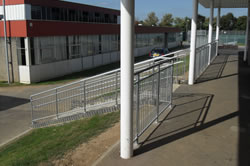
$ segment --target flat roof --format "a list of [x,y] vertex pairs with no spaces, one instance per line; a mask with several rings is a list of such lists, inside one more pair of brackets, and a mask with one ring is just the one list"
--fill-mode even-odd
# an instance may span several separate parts
[[[248,8],[248,0],[214,0],[214,8]],[[199,0],[199,3],[206,8],[210,8],[210,0]]]

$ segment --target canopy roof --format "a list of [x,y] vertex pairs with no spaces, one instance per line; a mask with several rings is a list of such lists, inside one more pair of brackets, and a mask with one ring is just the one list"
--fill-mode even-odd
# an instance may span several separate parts
[[[214,8],[220,8],[218,7],[223,8],[248,8],[248,0],[214,0]],[[210,0],[199,0],[200,4],[206,8],[210,8]]]

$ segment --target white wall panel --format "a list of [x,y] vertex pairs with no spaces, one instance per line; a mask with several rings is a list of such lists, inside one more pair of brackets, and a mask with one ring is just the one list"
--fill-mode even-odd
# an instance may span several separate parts
[[[21,4],[19,5],[7,5],[6,8],[6,19],[9,20],[30,20],[31,18],[31,6],[27,4]],[[1,8],[0,13],[2,12],[3,14],[3,8],[2,10]]]

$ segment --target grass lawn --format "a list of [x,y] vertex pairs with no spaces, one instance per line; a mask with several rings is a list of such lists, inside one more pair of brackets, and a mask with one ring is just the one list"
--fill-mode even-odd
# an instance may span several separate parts
[[119,121],[119,112],[116,112],[84,119],[72,122],[59,126],[49,127],[47,128],[35,129],[30,133],[21,138],[14,142],[0,149],[0,166],[31,166],[38,165],[41,163],[45,163],[50,164],[50,162],[63,156],[67,151],[72,149],[96,136]]
[[0,81],[0,87],[4,87],[13,86],[23,86],[26,84],[19,83],[15,82],[17,83],[11,83],[9,86],[8,82],[4,81]]

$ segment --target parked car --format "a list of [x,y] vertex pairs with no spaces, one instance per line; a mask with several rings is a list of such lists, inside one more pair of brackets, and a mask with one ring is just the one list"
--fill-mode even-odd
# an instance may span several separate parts
[[166,48],[154,48],[154,50],[153,48],[149,54],[150,57],[153,58],[165,55],[169,53],[169,50]]

